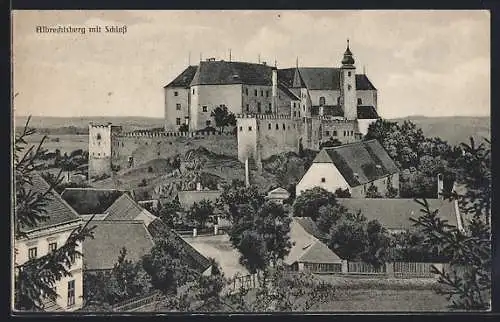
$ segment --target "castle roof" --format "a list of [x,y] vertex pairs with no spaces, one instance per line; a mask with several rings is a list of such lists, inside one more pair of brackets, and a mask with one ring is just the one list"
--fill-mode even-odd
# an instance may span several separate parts
[[[318,67],[299,67],[299,73],[306,87],[310,90],[340,90],[340,68]],[[376,90],[376,89],[365,74],[355,74],[356,80],[356,90]]]
[[[48,216],[47,220],[39,221],[34,225],[29,227],[25,226],[21,227],[21,230],[26,233],[31,231],[38,230],[69,223],[81,221],[81,220],[76,211],[53,190],[51,190],[46,196],[48,199],[44,206],[44,211],[41,215]],[[49,190],[50,186],[42,177],[40,174],[36,173],[32,177],[31,184],[26,184],[24,188],[30,190],[39,194],[43,194]]]
[[215,61],[204,61],[206,62],[201,62],[191,82],[190,86],[199,85],[217,85],[240,84],[253,85],[272,86],[272,67],[268,65],[243,62]]
[[[337,198],[338,203],[346,208],[351,212],[356,214],[359,210],[366,217],[368,221],[373,220],[379,221],[382,226],[391,230],[408,230],[413,227],[413,223],[410,218],[416,219],[422,215],[422,206],[413,199],[389,199],[369,198],[365,199],[349,198]],[[458,222],[457,215],[453,202],[437,199],[427,199],[431,210],[439,210],[438,217],[443,220],[447,220],[448,224],[456,226]]]
[[196,72],[198,68],[198,66],[189,66],[172,81],[164,87],[176,87],[189,88],[190,84],[193,79]]
[[285,69],[279,69],[278,72],[278,78],[279,82],[283,83],[283,85],[289,88],[293,87],[293,82],[296,70],[296,68],[289,68]]
[[340,173],[351,187],[355,187],[399,172],[397,166],[377,140],[370,140],[333,147],[323,148],[314,159],[313,163],[333,163]]
[[285,84],[280,81],[277,86],[279,90],[283,91],[284,94],[288,96],[291,100],[300,100],[300,98],[287,88]]

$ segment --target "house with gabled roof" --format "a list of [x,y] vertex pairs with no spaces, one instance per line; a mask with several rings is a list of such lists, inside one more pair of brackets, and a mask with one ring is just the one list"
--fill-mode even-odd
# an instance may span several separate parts
[[389,187],[399,190],[399,170],[395,163],[377,140],[370,140],[333,147],[324,148],[318,153],[310,167],[296,186],[296,195],[299,196],[303,191],[317,187],[321,187],[333,193],[338,189],[348,189],[352,198],[364,198],[370,186],[374,185],[382,196],[386,195]]
[[311,218],[307,218],[293,217],[290,226],[290,240],[293,245],[288,255],[284,258],[284,262],[291,270],[304,271],[309,271],[315,273],[341,273],[346,263],[321,240],[314,234],[321,235]]
[[89,224],[90,227],[94,227],[94,238],[87,239],[83,242],[84,260],[85,271],[100,271],[111,270],[117,261],[121,250],[125,248],[127,252],[126,258],[134,262],[139,261],[144,255],[148,253],[154,245],[154,240],[143,221],[139,220],[92,220]]
[[139,220],[143,222],[147,226],[157,218],[146,209],[141,206],[126,193],[120,196],[105,212],[107,215],[104,219],[110,221],[131,220]]
[[[45,213],[42,214],[49,217],[45,220],[41,221],[30,227],[24,226],[20,228],[25,235],[24,237],[16,238],[14,242],[14,266],[16,267],[25,263],[30,260],[42,257],[64,245],[73,231],[84,224],[83,220],[74,209],[52,189],[47,195],[48,200],[44,206]],[[75,258],[69,270],[72,276],[64,276],[59,280],[55,282],[55,287],[58,297],[55,302],[48,299],[43,299],[44,310],[50,312],[74,311],[80,309],[83,304],[83,265],[82,258]],[[39,174],[34,174],[32,178],[32,184],[26,187],[26,189],[40,194],[44,194],[49,190],[50,186]],[[76,250],[82,252],[81,244]]]
[[127,194],[134,199],[134,192],[129,190],[109,189],[87,188],[67,188],[61,193],[61,197],[80,215],[97,214],[102,214],[120,197],[124,194]]

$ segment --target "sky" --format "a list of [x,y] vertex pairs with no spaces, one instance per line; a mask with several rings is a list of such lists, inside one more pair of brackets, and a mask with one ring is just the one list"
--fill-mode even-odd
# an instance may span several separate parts
[[[138,116],[163,117],[164,109],[163,87],[188,66],[211,57],[228,60],[230,49],[233,61],[258,62],[258,58],[271,64],[276,60],[278,68],[294,67],[297,59],[301,67],[339,67],[348,39],[356,61],[357,73],[365,72],[378,91],[378,112],[384,119],[415,115],[434,116],[490,116],[490,15],[488,11],[225,11],[93,11],[13,11],[13,57],[14,115],[77,117],[82,116]],[[36,33],[36,26],[67,26],[78,27],[107,26],[127,27],[127,33]]]

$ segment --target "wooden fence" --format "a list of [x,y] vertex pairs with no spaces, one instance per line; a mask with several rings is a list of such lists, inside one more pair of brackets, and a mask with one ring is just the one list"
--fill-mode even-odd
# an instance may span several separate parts
[[432,271],[432,266],[434,266],[440,270],[447,267],[447,264],[439,263],[413,262],[389,262],[377,268],[367,263],[361,262],[348,262],[347,270],[342,273],[350,274],[371,275],[401,278],[434,278],[437,276]]
[[347,268],[347,272],[344,273],[357,274],[367,274],[382,275],[387,273],[387,264],[385,264],[377,268],[374,266],[370,264],[363,262],[348,262]]

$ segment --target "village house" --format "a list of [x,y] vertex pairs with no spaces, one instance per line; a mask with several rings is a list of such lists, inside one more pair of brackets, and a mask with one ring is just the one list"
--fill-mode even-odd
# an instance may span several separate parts
[[[337,198],[338,203],[345,207],[349,212],[354,213],[361,212],[362,215],[366,217],[368,221],[372,220],[376,220],[385,228],[390,232],[394,234],[414,230],[413,223],[410,218],[416,219],[424,213],[421,212],[422,206],[413,199],[390,199],[368,198],[364,199],[346,198]],[[462,221],[457,202],[439,199],[426,199],[429,205],[431,211],[438,210],[438,217],[443,220],[447,220],[448,224],[452,225],[463,231]]]
[[296,195],[299,196],[303,191],[317,187],[323,188],[333,193],[338,189],[349,190],[352,198],[365,198],[368,190],[372,184],[383,197],[387,194],[389,185],[398,190],[399,190],[399,170],[394,162],[377,140],[370,140],[333,147],[323,148],[316,156],[312,164],[296,186]]
[[291,270],[300,271],[307,271],[315,273],[341,273],[347,263],[343,260],[318,238],[321,234],[313,220],[309,217],[293,217],[290,226],[290,239],[293,245],[289,253],[284,259],[284,263],[289,266]]
[[[15,249],[14,262],[15,266],[21,265],[32,259],[43,257],[50,252],[56,250],[66,243],[68,238],[74,230],[83,224],[82,220],[79,216],[55,191],[51,191],[47,196],[49,199],[45,206],[46,215],[49,217],[47,220],[37,223],[35,227],[21,227],[22,231],[26,234],[26,237],[16,239],[14,245]],[[71,276],[63,277],[55,283],[55,287],[58,297],[56,301],[44,300],[45,311],[74,311],[80,309],[83,304],[83,285],[82,258],[76,258],[69,269]],[[35,174],[33,177],[33,185],[28,189],[41,193],[45,193],[50,187],[48,183],[39,175]],[[76,250],[82,252],[81,244]]]
[[134,195],[133,191],[126,190],[110,189],[86,188],[67,188],[61,193],[61,197],[80,215],[98,214],[103,214],[116,200],[124,194],[128,194],[133,200]]

